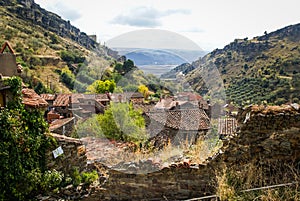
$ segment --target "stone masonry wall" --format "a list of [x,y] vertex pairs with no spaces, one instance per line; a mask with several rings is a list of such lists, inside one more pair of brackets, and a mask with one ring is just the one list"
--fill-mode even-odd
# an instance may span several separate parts
[[286,106],[280,107],[276,106],[270,107],[263,107],[253,106],[241,111],[238,116],[239,130],[234,136],[224,141],[224,145],[218,154],[208,160],[206,164],[194,166],[189,168],[177,167],[173,167],[165,168],[157,172],[145,174],[132,174],[120,172],[113,170],[107,170],[108,178],[102,189],[84,200],[86,201],[107,200],[181,200],[215,194],[216,180],[216,171],[219,171],[225,166],[231,169],[241,170],[245,168],[248,162],[257,164],[261,167],[268,167],[264,169],[266,176],[271,175],[269,171],[275,171],[270,167],[286,163],[292,165],[299,169],[300,157],[300,112],[298,107]]
[[[85,146],[80,140],[72,138],[57,134],[51,134],[57,142],[57,146],[54,146],[50,147],[46,154],[46,165],[49,170],[55,169],[59,171],[61,171],[66,174],[72,173],[75,167],[79,169],[79,171],[83,171],[86,167],[87,163],[87,158],[85,154],[86,150],[85,151]],[[62,155],[56,158],[55,159],[52,151],[59,147],[60,146],[61,146],[63,151]]]

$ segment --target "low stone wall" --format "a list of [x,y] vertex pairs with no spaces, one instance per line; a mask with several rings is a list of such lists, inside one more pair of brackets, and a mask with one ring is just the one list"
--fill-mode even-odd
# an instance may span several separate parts
[[[79,171],[83,171],[86,168],[87,164],[87,158],[85,154],[86,153],[85,149],[85,145],[80,140],[72,138],[57,134],[51,134],[51,135],[57,142],[57,146],[53,146],[49,148],[46,154],[46,167],[50,170],[55,169],[59,171],[61,171],[66,174],[71,174],[74,170],[74,168],[78,168]],[[53,150],[57,149],[57,148],[61,146],[63,153],[62,155],[55,158],[54,159]]]
[[[278,107],[260,107],[254,106],[240,111],[238,118],[238,132],[230,138],[224,140],[224,145],[218,154],[210,158],[205,165],[201,165],[191,168],[169,167],[156,172],[145,174],[131,174],[108,169],[106,181],[100,190],[93,195],[83,200],[87,201],[106,200],[181,200],[215,194],[217,184],[216,179],[216,172],[220,172],[224,166],[236,171],[245,169],[249,163],[256,165],[252,171],[255,171],[258,166],[264,171],[264,177],[280,177],[276,172],[276,167],[280,164],[299,165],[300,159],[300,117],[299,108],[290,106]],[[293,166],[299,169],[299,166]]]

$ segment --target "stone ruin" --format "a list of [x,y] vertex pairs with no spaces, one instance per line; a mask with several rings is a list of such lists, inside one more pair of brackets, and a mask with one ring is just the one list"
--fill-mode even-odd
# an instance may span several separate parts
[[[86,201],[111,200],[181,200],[195,198],[215,194],[217,185],[216,174],[226,168],[235,171],[246,169],[249,163],[259,166],[262,170],[267,179],[275,176],[282,177],[278,173],[276,168],[282,167],[286,164],[293,167],[299,172],[300,160],[300,114],[299,105],[294,104],[282,106],[252,106],[240,111],[237,118],[238,124],[237,132],[233,135],[223,139],[223,146],[216,155],[209,157],[204,164],[190,164],[189,161],[184,161],[153,172],[143,174],[127,173],[108,168],[102,164],[96,162],[87,166],[92,169],[98,169],[100,176],[100,187],[95,190],[92,194],[82,199]],[[76,151],[72,152],[78,156],[78,151],[75,145]],[[83,145],[76,141],[79,147]],[[82,165],[83,161],[79,160],[81,164],[76,165]],[[73,158],[70,154],[69,159]],[[64,146],[69,147],[66,143]]]

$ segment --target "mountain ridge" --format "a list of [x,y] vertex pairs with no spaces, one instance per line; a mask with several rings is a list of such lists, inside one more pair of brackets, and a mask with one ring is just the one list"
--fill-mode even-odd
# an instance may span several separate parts
[[198,60],[194,62],[195,68],[193,71],[187,73],[186,80],[194,89],[200,93],[207,90],[200,73],[208,73],[209,69],[216,68],[219,72],[226,91],[226,96],[229,102],[233,102],[238,105],[252,104],[255,103],[280,104],[288,102],[299,102],[297,95],[299,88],[298,84],[300,75],[300,23],[282,28],[270,33],[265,32],[263,36],[259,36],[249,40],[248,38],[240,39],[236,39],[231,43],[227,45],[222,49],[216,49]]

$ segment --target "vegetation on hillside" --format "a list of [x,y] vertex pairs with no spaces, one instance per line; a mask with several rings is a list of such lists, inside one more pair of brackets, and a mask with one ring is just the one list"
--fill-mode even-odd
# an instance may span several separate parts
[[221,49],[217,49],[205,56],[205,57],[194,63],[198,68],[188,73],[186,77],[187,81],[191,84],[196,91],[202,93],[208,90],[208,94],[212,93],[212,89],[207,89],[202,78],[204,73],[209,75],[209,71],[214,68],[220,72],[221,78],[226,90],[227,99],[240,106],[253,103],[280,104],[290,102],[299,102],[298,96],[299,88],[296,83],[299,82],[300,53],[299,48],[300,44],[299,35],[300,33],[298,28],[300,24],[290,26],[269,34],[265,33],[265,35],[260,37],[256,37],[250,40],[248,38],[242,39],[238,39]]

